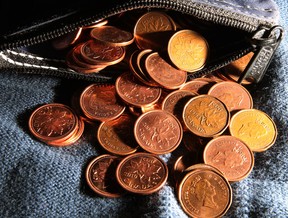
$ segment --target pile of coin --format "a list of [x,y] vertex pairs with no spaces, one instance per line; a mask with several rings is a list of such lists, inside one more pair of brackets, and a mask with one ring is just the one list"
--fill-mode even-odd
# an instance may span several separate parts
[[84,121],[76,114],[72,108],[66,105],[57,103],[52,103],[43,105],[34,110],[32,114],[29,119],[29,128],[32,134],[38,139],[50,145],[57,146],[65,146],[74,144],[82,136],[84,129]]
[[[187,72],[192,73],[200,69],[205,65],[208,54],[208,44],[200,34],[192,30],[177,30],[178,26],[168,15],[161,11],[151,11],[142,15],[136,23],[133,34],[113,26],[106,26],[107,22],[92,28],[86,41],[78,43],[67,56],[67,65],[80,73],[97,72],[103,67],[123,62],[128,63],[128,68],[119,74],[114,84],[91,84],[75,95],[71,108],[61,104],[47,104],[35,110],[28,121],[32,134],[45,143],[58,146],[69,145],[78,140],[83,132],[84,126],[83,121],[97,125],[96,137],[99,144],[106,152],[94,158],[86,168],[86,182],[95,193],[105,197],[119,197],[129,193],[145,195],[159,191],[165,185],[169,174],[173,177],[178,200],[185,212],[192,217],[221,217],[228,211],[232,203],[232,190],[230,183],[239,181],[248,177],[254,166],[254,152],[264,152],[273,145],[277,136],[277,129],[272,119],[264,112],[253,108],[253,100],[248,90],[242,85],[235,82],[243,70],[243,65],[247,65],[246,56],[228,66],[234,77],[229,77],[226,67],[203,77],[187,81]],[[168,165],[160,156],[169,153],[177,155],[172,171],[168,173]],[[138,49],[127,49],[134,41]],[[168,46],[163,48],[163,41]],[[119,39],[119,31],[123,33]],[[190,42],[195,39],[195,44]]]

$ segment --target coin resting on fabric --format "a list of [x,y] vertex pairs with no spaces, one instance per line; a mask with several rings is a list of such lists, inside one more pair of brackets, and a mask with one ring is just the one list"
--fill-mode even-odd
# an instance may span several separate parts
[[54,103],[43,105],[32,112],[28,123],[31,134],[40,141],[52,146],[66,146],[81,142],[85,124],[98,126],[93,135],[97,140],[96,148],[101,147],[105,153],[93,158],[86,167],[85,178],[88,185],[93,192],[102,197],[113,198],[120,197],[127,193],[145,195],[152,194],[160,190],[168,180],[168,162],[163,160],[161,156],[170,153],[177,156],[172,164],[173,183],[166,183],[170,185],[174,183],[178,202],[187,215],[193,217],[221,217],[228,211],[232,203],[232,189],[229,183],[242,180],[249,176],[254,166],[254,152],[264,152],[274,144],[277,136],[277,128],[272,119],[263,111],[253,108],[253,100],[248,89],[243,86],[251,84],[249,78],[241,84],[236,83],[254,53],[249,53],[225,66],[200,78],[188,79],[188,74],[193,74],[205,67],[210,54],[208,43],[201,33],[189,28],[189,22],[178,17],[175,22],[166,12],[154,10],[139,15],[133,29],[127,30],[124,24],[120,27],[114,26],[107,20],[98,22],[94,25],[83,27],[69,36],[65,45],[58,45],[57,49],[70,47],[66,57],[66,64],[70,69],[82,74],[93,73],[102,73],[106,69],[113,66],[118,72],[114,83],[104,84],[93,83],[81,90],[73,100],[71,107],[63,104]]

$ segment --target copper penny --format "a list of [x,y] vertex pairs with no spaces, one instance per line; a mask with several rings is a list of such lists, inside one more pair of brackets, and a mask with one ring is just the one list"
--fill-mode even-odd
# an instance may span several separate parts
[[90,33],[91,37],[96,39],[100,41],[108,44],[112,46],[126,46],[131,44],[134,40],[134,36],[133,34],[129,32],[118,28],[114,26],[110,26],[105,25],[95,28],[93,28]]
[[83,47],[84,43],[79,43],[78,45],[74,46],[74,48],[72,50],[72,57],[75,63],[76,64],[80,67],[82,67],[86,69],[95,69],[100,68],[104,67],[103,68],[107,66],[108,65],[102,64],[104,65],[98,64],[90,64],[86,62],[85,63],[85,59],[83,59],[81,52],[81,48]]
[[[108,65],[95,65],[92,67],[82,66],[86,63],[84,61],[80,60],[80,59],[79,55],[77,58],[76,55],[72,53],[74,53],[74,49],[67,53],[66,60],[65,60],[68,67],[73,70],[79,73],[88,74],[93,73],[97,73],[101,70],[105,68]],[[77,63],[76,63],[75,59],[78,58]],[[82,63],[79,66],[79,64],[81,61]]]
[[186,90],[194,92],[200,94],[207,94],[209,90],[209,89],[216,83],[208,79],[202,78],[197,78],[183,84],[180,88],[182,90]]
[[82,135],[84,131],[84,121],[83,119],[79,119],[79,124],[77,129],[75,133],[69,138],[63,141],[64,140],[59,140],[49,141],[45,142],[50,145],[57,146],[66,146],[71,145],[75,143],[79,140]]
[[116,172],[116,176],[117,180],[122,187],[126,190],[134,193],[141,194],[145,195],[154,193],[161,189],[165,184],[167,180],[168,176],[168,168],[164,162],[156,155],[151,154],[147,153],[138,152],[130,155],[124,158],[118,165]]
[[119,197],[123,195],[125,191],[122,188],[116,181],[116,169],[118,165],[121,160],[119,157],[112,155],[104,154],[94,158],[89,164],[86,169],[86,181],[90,188],[96,193],[104,197],[108,197],[112,198]]
[[260,110],[256,109],[244,109],[239,111],[232,116],[231,121],[229,126],[230,134],[240,139],[246,143],[250,148],[254,152],[260,152],[265,151],[271,147],[275,143],[277,136],[277,128],[274,122],[270,116],[264,112]]
[[158,11],[151,11],[146,13],[140,17],[135,25],[134,30],[134,34],[136,43],[140,49],[151,49],[157,51],[165,49],[169,39],[176,29],[176,26],[173,20],[166,13]]
[[86,62],[91,63],[89,64],[111,65],[116,64],[123,60],[125,56],[125,50],[123,47],[119,46],[110,46],[102,42],[94,40],[88,40],[81,48],[81,53]]
[[145,64],[146,70],[151,78],[158,84],[162,87],[166,88],[167,89],[177,89],[186,82],[187,78],[187,72],[182,70],[176,69],[160,56],[158,52],[154,52],[147,56],[145,60]]
[[197,170],[193,170],[187,173],[180,183],[179,185],[178,198],[183,209],[189,216],[194,217],[204,218],[211,217],[221,217],[227,212],[231,205],[232,201],[232,189],[230,185],[226,179],[220,174],[215,171],[207,169],[199,169]]
[[136,78],[141,82],[146,85],[150,86],[150,78],[147,77],[143,72],[139,65],[137,65],[137,58],[139,53],[140,55],[141,50],[135,50],[131,55],[129,61],[129,66],[131,71]]
[[117,79],[115,84],[116,86],[116,91],[120,98],[125,102],[130,105],[138,107],[147,106],[152,105],[157,102],[161,95],[161,89],[157,87],[154,87],[148,86],[140,82],[135,78],[133,74],[132,74],[128,72],[121,74]]
[[251,172],[254,165],[254,156],[251,150],[244,142],[237,138],[232,136],[220,136],[211,140],[205,147],[203,155],[204,161],[205,163],[213,166],[221,171],[227,179],[231,182],[239,181],[247,177]]
[[207,60],[209,51],[208,44],[203,36],[196,32],[188,29],[184,29],[176,32],[170,39],[168,45],[168,54],[171,60],[175,66],[182,70],[189,72],[194,72],[199,70],[203,68]]
[[108,20],[97,20],[99,21],[95,21],[94,24],[93,24],[86,26],[81,27],[84,29],[90,29],[106,25],[107,23],[108,25]]
[[175,116],[170,113],[166,111],[160,110],[152,110],[141,115],[136,121],[134,128],[134,132],[136,140],[141,147],[145,150],[151,153],[158,154],[163,154],[171,152],[177,148],[180,143],[182,139],[183,133],[182,127],[180,122]]
[[228,126],[230,118],[230,114],[227,108],[223,102],[212,96],[208,95],[201,95],[194,97],[187,102],[184,108],[183,113],[183,120],[187,128],[193,133],[199,136],[206,137],[211,137],[219,135],[223,133]]
[[114,119],[118,117],[123,113],[125,109],[125,105],[122,104],[117,98],[116,90],[114,85],[105,85],[91,84],[82,91],[80,98],[80,106],[83,112],[88,118],[92,120],[103,121]]
[[29,119],[29,128],[32,134],[40,140],[45,142],[50,141],[54,141],[58,140],[63,141],[70,138],[74,134],[78,127],[78,120],[77,116],[73,110],[69,107],[63,104],[52,103],[50,104],[46,104],[36,109],[31,115]]
[[197,94],[190,91],[184,90],[175,90],[167,95],[164,99],[162,103],[162,110],[168,111],[169,112],[176,116],[179,121],[181,122],[183,127],[185,127],[182,117],[183,109],[186,103],[193,97],[197,95]]
[[224,81],[216,84],[212,86],[208,92],[208,94],[218,98],[219,99],[225,104],[230,112],[233,111],[244,109],[251,109],[253,106],[253,101],[252,97],[247,89],[243,86],[242,85],[235,82],[228,81]]
[[128,155],[133,153],[137,151],[138,145],[135,139],[133,132],[134,124],[136,119],[132,116],[128,114],[122,114],[121,116],[116,119],[108,121],[102,122],[99,127],[97,133],[97,138],[101,146],[106,150],[111,153],[118,155]]

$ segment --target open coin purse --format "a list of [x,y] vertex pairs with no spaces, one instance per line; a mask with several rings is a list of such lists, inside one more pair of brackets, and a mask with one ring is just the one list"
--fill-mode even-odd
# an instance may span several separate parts
[[[231,0],[207,0],[203,1],[193,0],[142,0],[138,1],[132,0],[107,0],[105,1],[84,2],[73,4],[68,4],[64,6],[63,2],[56,5],[47,2],[30,4],[26,2],[15,5],[8,3],[1,8],[1,15],[3,24],[0,31],[0,69],[18,73],[39,74],[68,78],[83,79],[96,82],[108,82],[115,79],[121,72],[126,70],[125,65],[116,66],[110,66],[92,73],[79,73],[67,66],[65,59],[68,52],[74,45],[61,49],[56,49],[52,46],[57,38],[67,36],[83,27],[92,26],[99,23],[108,21],[106,25],[116,26],[132,33],[139,18],[147,12],[159,11],[168,15],[176,25],[174,32],[183,29],[189,29],[199,33],[205,38],[208,44],[208,58],[204,65],[196,71],[188,74],[189,79],[200,77],[223,67],[252,51],[254,55],[238,80],[240,82],[247,78],[257,82],[261,80],[282,38],[283,29],[278,24],[278,9],[274,2],[270,0],[259,1]],[[167,49],[167,41],[158,39],[163,36],[157,34],[151,37],[157,44],[162,43],[161,48]],[[158,28],[162,25],[161,20],[146,21],[147,28]],[[5,27],[5,19],[11,19],[8,17],[15,17],[15,21],[11,21]],[[91,31],[87,27],[86,32]]]

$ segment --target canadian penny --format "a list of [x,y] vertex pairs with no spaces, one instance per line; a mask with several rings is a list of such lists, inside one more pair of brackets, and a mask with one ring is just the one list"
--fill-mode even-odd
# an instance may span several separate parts
[[162,154],[169,153],[173,151],[177,148],[180,143],[182,139],[183,133],[182,127],[180,122],[175,116],[170,113],[166,111],[160,110],[153,110],[143,114],[137,118],[134,128],[134,133],[136,140],[141,147],[145,150],[151,153],[156,154]]
[[66,146],[71,145],[75,143],[79,140],[82,135],[84,131],[84,120],[79,118],[79,122],[78,122],[79,124],[77,129],[75,133],[69,138],[63,141],[64,140],[60,140],[48,141],[46,143],[53,146]]
[[173,20],[166,13],[158,11],[151,11],[144,14],[140,17],[135,25],[134,29],[134,33],[135,39],[137,46],[141,49],[151,49],[157,51],[162,50],[166,47],[170,37],[176,31],[176,26]]
[[97,133],[97,138],[101,146],[106,150],[111,153],[118,155],[128,155],[133,153],[137,151],[138,145],[135,139],[133,132],[134,125],[136,120],[133,116],[124,113],[119,117],[113,120],[102,122],[99,127]]
[[126,72],[122,74],[116,79],[115,85],[116,87],[116,91],[120,98],[125,102],[130,105],[138,107],[146,106],[150,106],[156,103],[160,97],[161,95],[161,88],[157,87],[152,87],[144,84],[140,82],[139,81],[133,74],[129,72]]
[[185,83],[187,79],[187,72],[179,69],[175,68],[160,56],[158,52],[154,52],[147,56],[145,60],[145,67],[147,72],[152,79],[153,80],[162,87],[166,88],[167,89],[177,89]]
[[183,84],[180,88],[182,90],[186,90],[194,92],[200,94],[207,94],[209,90],[215,83],[208,79],[202,78],[197,78],[192,80],[191,80]]
[[211,140],[205,147],[203,154],[204,163],[211,165],[220,170],[224,175],[228,181],[232,182],[239,181],[245,178],[249,175],[253,168],[254,164],[254,155],[250,148],[244,142],[237,138],[233,136],[220,136]]
[[115,86],[114,84],[109,85],[105,85],[91,84],[83,90],[80,96],[80,106],[85,116],[92,120],[103,121],[114,119],[118,117],[123,113],[125,109],[125,105],[120,102],[117,97]]
[[191,98],[186,104],[183,110],[183,120],[187,128],[193,133],[199,136],[206,137],[213,137],[222,134],[228,126],[230,118],[230,114],[227,108],[223,102],[212,96],[208,95],[198,95],[198,96]]
[[121,160],[119,157],[112,155],[104,154],[94,158],[88,165],[86,169],[85,178],[86,176],[86,181],[89,186],[93,191],[101,196],[105,197],[114,198],[122,196],[125,192],[122,188],[116,181],[116,169],[118,165]]
[[73,110],[69,107],[63,104],[55,103],[46,104],[39,107],[32,113],[29,119],[29,128],[32,134],[40,140],[45,142],[50,141],[54,141],[58,140],[63,141],[70,138],[76,131],[78,127],[78,120],[77,116]]
[[134,35],[131,33],[122,29],[117,28],[119,27],[113,26],[104,25],[92,29],[90,33],[91,37],[95,39],[108,44],[111,46],[126,46],[132,44],[134,40]]
[[[162,110],[168,111],[169,112],[176,116],[179,121],[183,123],[182,117],[183,109],[185,105],[191,98],[196,96],[197,94],[190,91],[184,90],[174,90],[174,91],[168,94],[164,99],[162,103]],[[184,123],[183,126],[185,126]]]
[[226,179],[220,174],[215,171],[207,169],[200,169],[196,170],[193,170],[187,173],[182,180],[179,185],[178,192],[178,198],[183,209],[189,216],[194,217],[204,218],[211,217],[222,217],[227,212],[231,205],[232,201],[232,189],[230,185]]
[[198,33],[191,30],[185,29],[176,32],[170,39],[168,45],[168,54],[171,60],[175,66],[182,70],[189,72],[194,72],[199,70],[204,67],[208,56],[209,51],[208,44],[204,37]]
[[87,40],[81,48],[81,53],[86,62],[91,63],[89,64],[109,65],[117,64],[123,60],[125,56],[125,51],[124,47],[120,46],[110,46],[102,42],[94,40]]
[[126,190],[133,193],[145,195],[154,193],[160,190],[165,184],[167,180],[168,176],[168,168],[161,158],[156,155],[141,152],[137,152],[126,157],[119,163],[116,172],[116,177],[119,184]]
[[264,112],[257,109],[245,109],[239,111],[232,116],[230,123],[229,128],[231,135],[237,137],[243,141],[249,146],[252,151],[257,152],[261,152],[266,150],[272,146],[275,142],[277,137],[277,129],[275,124],[273,120]]
[[249,109],[253,108],[253,101],[252,97],[247,89],[243,86],[242,85],[235,82],[229,81],[224,81],[216,84],[212,86],[208,92],[208,94],[218,98],[219,99],[225,104],[230,112],[233,111],[237,111],[243,109]]

